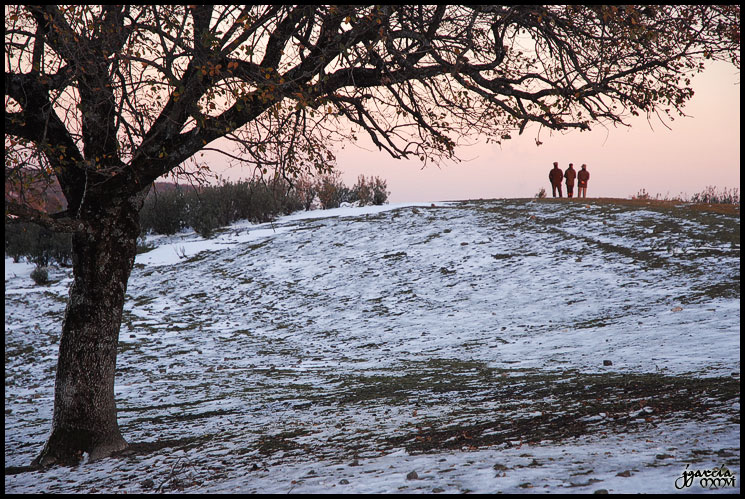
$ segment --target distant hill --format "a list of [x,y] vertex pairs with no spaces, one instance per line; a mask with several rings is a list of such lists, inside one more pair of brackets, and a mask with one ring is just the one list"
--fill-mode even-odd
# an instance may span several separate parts
[[14,175],[8,176],[6,171],[5,186],[5,199],[21,202],[27,204],[36,209],[51,213],[62,211],[67,208],[67,202],[62,192],[56,177],[47,178],[41,174],[29,171],[22,173],[23,180],[27,182],[30,180],[30,185],[21,186],[21,179]]

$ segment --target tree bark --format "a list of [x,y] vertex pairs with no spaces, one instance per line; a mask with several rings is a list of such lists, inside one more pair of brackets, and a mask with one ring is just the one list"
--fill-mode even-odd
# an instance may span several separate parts
[[41,454],[33,461],[34,466],[78,463],[86,452],[91,460],[106,457],[128,446],[118,427],[114,388],[119,332],[128,279],[134,264],[137,239],[140,231],[139,212],[145,194],[141,194],[118,202],[88,203],[81,211],[80,220],[85,222],[85,230],[73,235],[73,279],[62,328],[56,377],[52,432]]

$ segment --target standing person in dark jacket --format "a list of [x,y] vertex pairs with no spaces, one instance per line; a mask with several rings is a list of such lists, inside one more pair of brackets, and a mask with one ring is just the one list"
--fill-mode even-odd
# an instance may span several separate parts
[[573,190],[576,176],[576,172],[573,168],[573,163],[570,163],[568,168],[564,174],[564,178],[566,178],[567,194],[569,198],[573,198]]
[[552,187],[552,191],[553,197],[556,197],[557,190],[558,188],[558,197],[562,198],[562,188],[561,183],[563,178],[563,174],[561,170],[558,166],[558,162],[554,162],[553,165],[554,165],[553,169],[549,173],[549,179],[551,183]]
[[577,174],[578,186],[578,197],[586,197],[586,193],[587,183],[590,177],[590,175],[586,168],[587,168],[587,164],[582,164],[581,169]]

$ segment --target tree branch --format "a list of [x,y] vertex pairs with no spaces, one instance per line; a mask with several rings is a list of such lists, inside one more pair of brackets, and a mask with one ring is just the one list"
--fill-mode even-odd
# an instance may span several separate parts
[[5,219],[6,223],[12,223],[31,222],[36,223],[56,232],[82,232],[86,230],[86,225],[83,221],[71,218],[68,211],[66,211],[51,215],[39,210],[32,208],[26,204],[24,204],[5,198]]

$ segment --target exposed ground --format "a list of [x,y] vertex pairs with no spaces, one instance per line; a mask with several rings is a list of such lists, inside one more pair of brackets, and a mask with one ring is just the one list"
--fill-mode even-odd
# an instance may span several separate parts
[[[71,468],[28,473],[24,468],[39,451],[50,428],[56,352],[70,271],[56,268],[50,287],[35,287],[23,267],[6,268],[5,321],[6,399],[5,418],[6,492],[590,492],[677,492],[675,482],[686,469],[728,468],[737,476],[736,487],[721,487],[720,492],[739,492],[739,365],[740,267],[739,214],[663,202],[549,199],[484,201],[320,212],[284,218],[272,225],[237,224],[207,242],[192,234],[153,238],[156,249],[139,256],[129,286],[121,335],[116,385],[120,427],[132,447],[121,456]],[[684,490],[702,492],[699,483]]]
[[739,217],[740,213],[740,205],[729,203],[725,204],[719,203],[696,203],[677,200],[645,199],[599,198],[585,198],[581,199],[577,198],[562,198],[560,199],[549,198],[541,200],[541,202],[585,203],[592,205],[608,205],[627,206],[639,208],[643,208],[658,211],[671,211],[678,212],[681,216],[686,217],[686,213],[703,212],[714,213],[737,216]]

